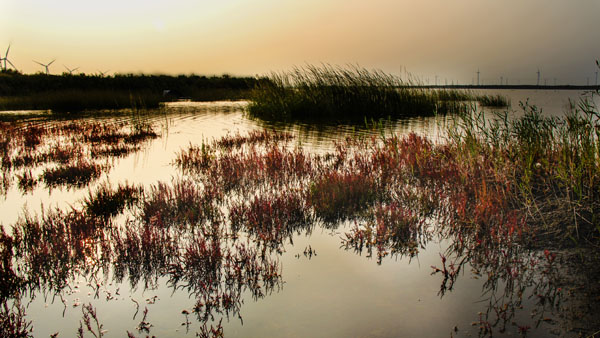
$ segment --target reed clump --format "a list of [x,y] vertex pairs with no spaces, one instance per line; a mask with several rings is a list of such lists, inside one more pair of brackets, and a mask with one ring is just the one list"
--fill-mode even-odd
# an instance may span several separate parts
[[510,100],[505,97],[506,96],[498,95],[480,95],[476,97],[476,99],[480,104],[481,106],[486,107],[496,107],[498,108],[509,107],[511,104]]
[[113,189],[110,184],[106,183],[99,186],[97,190],[93,193],[90,191],[85,199],[83,203],[87,214],[96,217],[108,218],[116,215],[122,213],[125,208],[130,208],[136,203],[143,192],[143,189],[127,184],[119,184],[117,188]]
[[271,121],[304,121],[328,119],[333,120],[357,120],[362,121],[364,117],[377,118],[420,116],[431,116],[437,113],[445,113],[467,107],[457,101],[464,99],[464,95],[454,91],[438,91],[415,87],[410,83],[379,71],[371,71],[357,66],[345,68],[327,65],[317,66],[309,65],[302,68],[295,68],[292,72],[273,73],[267,81],[259,82],[253,92],[248,108],[249,116]]

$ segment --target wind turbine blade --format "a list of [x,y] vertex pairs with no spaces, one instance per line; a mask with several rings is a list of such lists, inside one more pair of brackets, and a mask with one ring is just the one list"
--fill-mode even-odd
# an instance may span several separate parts
[[73,69],[71,70],[74,71],[75,71],[79,69],[81,67],[77,67]]
[[14,70],[18,71],[18,69],[13,65],[15,64],[11,64],[13,63],[7,59],[6,58],[6,62],[11,65],[11,68],[12,66]]
[[49,63],[46,65],[49,66],[54,62],[57,60],[55,59],[53,60]]
[[9,52],[11,46],[9,43],[7,50],[5,54],[5,58],[6,58]]
[[46,66],[45,65],[37,61],[33,60],[32,61],[42,66]]

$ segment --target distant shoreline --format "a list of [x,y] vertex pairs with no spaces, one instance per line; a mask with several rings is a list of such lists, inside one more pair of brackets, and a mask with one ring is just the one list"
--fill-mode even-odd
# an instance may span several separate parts
[[412,85],[406,87],[416,88],[439,89],[514,89],[521,90],[525,89],[536,90],[600,90],[600,85]]

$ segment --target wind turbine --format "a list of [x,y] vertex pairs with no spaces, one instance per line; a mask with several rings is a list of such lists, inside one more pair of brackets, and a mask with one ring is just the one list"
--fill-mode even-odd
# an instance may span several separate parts
[[7,69],[7,63],[11,65],[11,68],[12,66],[14,70],[18,70],[17,69],[7,57],[10,49],[11,45],[9,44],[4,57],[0,57],[0,67],[3,60],[4,61],[3,70],[6,71]]
[[62,65],[66,68],[70,75],[72,75],[74,71],[78,70],[80,68],[78,67],[71,69],[66,66],[67,65]]
[[56,59],[53,60],[47,64],[44,64],[34,60],[32,61],[34,62],[44,67],[45,67],[46,75],[50,74],[49,73],[49,66],[54,62],[55,62]]
[[106,73],[110,72],[109,71],[109,70],[102,71],[98,70],[98,72],[101,77],[105,77]]

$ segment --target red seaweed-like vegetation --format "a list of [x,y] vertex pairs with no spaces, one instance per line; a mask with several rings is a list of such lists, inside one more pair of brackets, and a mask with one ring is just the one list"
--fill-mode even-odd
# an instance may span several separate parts
[[[564,315],[562,304],[569,299],[564,291],[573,270],[561,248],[596,250],[600,237],[599,208],[600,137],[597,110],[586,101],[563,120],[543,117],[535,107],[525,107],[524,117],[511,119],[502,114],[490,119],[476,113],[460,115],[450,127],[447,140],[437,143],[416,134],[349,138],[334,145],[334,151],[317,156],[292,143],[290,134],[267,131],[231,135],[182,150],[173,162],[183,176],[148,187],[102,185],[83,200],[82,207],[69,210],[47,210],[40,216],[24,215],[7,234],[3,229],[0,239],[2,301],[19,298],[24,291],[52,290],[58,294],[65,291],[74,273],[96,280],[101,274],[132,285],[156,286],[162,278],[171,288],[188,292],[193,302],[184,313],[189,327],[188,315],[193,314],[200,325],[198,337],[223,336],[222,319],[240,315],[244,292],[259,300],[280,287],[283,279],[278,257],[296,234],[308,234],[318,225],[333,229],[349,223],[341,242],[343,248],[375,257],[378,264],[384,264],[387,257],[402,256],[414,257],[429,241],[446,241],[449,247],[440,253],[441,265],[431,267],[433,274],[441,277],[440,297],[449,292],[469,268],[473,277],[484,279],[485,309],[474,324],[483,336],[511,330],[516,334],[526,334],[530,327],[515,322],[526,296],[535,299],[537,323],[546,321],[548,311]],[[1,313],[9,328],[28,329],[19,309],[4,308]],[[101,132],[104,137],[88,141],[115,144],[127,143],[115,133]],[[138,331],[150,335],[151,327],[145,312]],[[25,147],[43,147],[32,138]],[[582,282],[590,281],[587,274],[579,272]],[[87,307],[88,319],[97,315]],[[12,154],[5,163],[14,166]],[[91,333],[102,329],[89,326]],[[578,258],[590,264],[585,255]],[[0,147],[11,148],[1,141]]]
[[[100,177],[101,173],[110,170],[110,164],[104,160],[110,157],[122,157],[139,150],[144,141],[158,136],[150,124],[140,121],[116,121],[75,120],[71,121],[43,121],[19,123],[0,122],[0,166],[3,172],[4,186],[0,193],[4,195],[12,183],[8,176],[18,177],[18,186],[22,192],[29,192],[40,182],[44,182],[48,187],[65,186],[81,187]],[[32,173],[39,168],[44,168],[40,176],[34,177]]]

